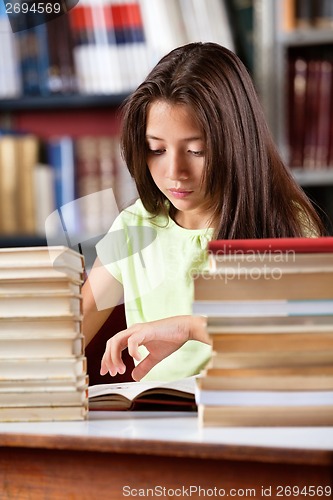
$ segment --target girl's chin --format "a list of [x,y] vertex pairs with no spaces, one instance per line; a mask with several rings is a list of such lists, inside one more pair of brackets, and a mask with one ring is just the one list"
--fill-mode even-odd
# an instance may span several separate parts
[[189,200],[183,199],[174,199],[170,197],[168,197],[168,198],[170,202],[177,210],[182,211],[190,211],[198,207],[194,204],[192,200],[191,203]]

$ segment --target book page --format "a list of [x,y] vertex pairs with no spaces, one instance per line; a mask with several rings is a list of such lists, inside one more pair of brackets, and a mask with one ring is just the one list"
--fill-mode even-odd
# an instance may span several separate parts
[[159,393],[163,394],[164,391],[171,390],[182,392],[186,392],[193,395],[195,391],[195,376],[186,378],[170,382],[156,382],[152,381],[142,382],[129,382],[110,384],[100,384],[88,387],[89,399],[97,396],[108,395],[121,396],[131,400],[135,399],[139,395],[143,395],[146,391],[156,389]]

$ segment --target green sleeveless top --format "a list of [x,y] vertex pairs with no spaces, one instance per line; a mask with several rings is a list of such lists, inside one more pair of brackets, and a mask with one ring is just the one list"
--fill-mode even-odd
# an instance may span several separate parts
[[[108,233],[96,246],[97,255],[108,270],[123,286],[126,318],[128,327],[136,323],[152,321],[174,316],[192,314],[193,292],[194,294],[192,273],[206,269],[207,263],[206,247],[213,234],[213,228],[193,230],[181,228],[171,219],[163,216],[153,217],[144,208],[141,200],[137,200],[134,204],[125,210],[117,217]],[[163,360],[148,373],[144,379],[166,381],[185,377],[199,373],[209,360],[211,353],[211,347],[198,341],[189,341],[178,350]]]

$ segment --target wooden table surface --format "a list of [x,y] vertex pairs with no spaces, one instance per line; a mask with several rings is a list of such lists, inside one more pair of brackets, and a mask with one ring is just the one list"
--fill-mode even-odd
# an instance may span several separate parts
[[196,414],[173,413],[119,412],[90,412],[89,420],[81,422],[0,423],[0,499],[64,500],[69,499],[122,499],[128,497],[197,498],[230,496],[236,498],[252,497],[261,498],[330,498],[333,485],[333,428],[198,428]]

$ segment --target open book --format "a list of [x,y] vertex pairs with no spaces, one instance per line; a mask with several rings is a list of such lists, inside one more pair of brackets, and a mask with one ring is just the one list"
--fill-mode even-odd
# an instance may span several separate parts
[[196,411],[195,394],[195,376],[182,379],[170,382],[133,382],[102,384],[90,386],[88,390],[89,398],[89,410],[140,410],[189,411]]

